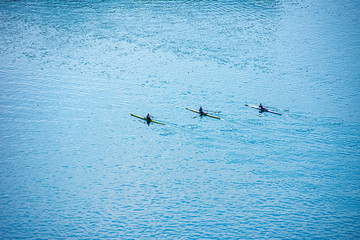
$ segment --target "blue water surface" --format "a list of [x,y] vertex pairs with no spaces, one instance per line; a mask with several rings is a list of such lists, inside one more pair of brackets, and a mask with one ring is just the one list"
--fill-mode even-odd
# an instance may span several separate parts
[[[0,1],[0,239],[287,239],[360,239],[360,3],[356,1],[269,0],[169,1],[138,0],[130,1]],[[133,117],[131,113],[144,116],[148,113],[167,125],[150,124]],[[199,116],[185,108],[197,109],[201,106],[222,120]],[[262,113],[244,104],[257,106],[261,103],[281,115]]]

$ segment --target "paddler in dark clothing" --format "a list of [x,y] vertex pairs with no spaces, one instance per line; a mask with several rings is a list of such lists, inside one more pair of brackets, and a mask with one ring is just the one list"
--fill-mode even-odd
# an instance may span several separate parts
[[147,113],[146,120],[149,125],[152,120],[151,116],[148,114]]
[[206,113],[204,112],[202,107],[201,106],[199,110],[201,116],[202,115],[206,115]]
[[260,112],[264,112],[268,110],[267,109],[263,107],[263,106],[260,102],[259,109],[260,107]]

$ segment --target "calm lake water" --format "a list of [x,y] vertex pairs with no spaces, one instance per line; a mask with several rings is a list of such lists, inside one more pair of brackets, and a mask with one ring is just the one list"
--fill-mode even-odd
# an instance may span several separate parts
[[[360,239],[360,1],[271,0],[167,1],[136,0],[132,1],[40,1],[0,1],[0,239],[7,239],[233,239]],[[142,120],[132,117],[131,113],[144,116],[148,113],[167,125],[147,124]],[[197,109],[201,106],[220,119],[201,117],[185,108]],[[261,103],[281,115],[262,113],[244,104],[257,105]]]

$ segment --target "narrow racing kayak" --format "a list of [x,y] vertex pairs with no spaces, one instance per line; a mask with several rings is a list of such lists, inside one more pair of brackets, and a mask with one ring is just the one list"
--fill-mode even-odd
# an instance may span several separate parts
[[[146,121],[148,121],[148,119],[144,117],[143,117],[133,114],[130,115],[141,119],[142,119]],[[149,121],[155,123],[159,124],[164,125],[166,125],[164,123],[153,120]]]
[[[283,115],[280,113],[279,113],[266,109],[264,109],[264,112],[267,112],[279,115]],[[261,110],[261,108],[256,106],[245,104],[245,106],[246,106],[260,110]]]
[[[207,113],[203,114],[202,115],[210,117],[217,119],[220,119],[220,117],[214,116]],[[200,112],[192,109],[186,108],[188,110],[196,113],[201,114]]]

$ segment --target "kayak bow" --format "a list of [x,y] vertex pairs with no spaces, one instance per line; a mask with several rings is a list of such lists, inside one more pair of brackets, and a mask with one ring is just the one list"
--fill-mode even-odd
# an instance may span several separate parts
[[198,111],[192,109],[186,108],[188,110],[202,115],[214,118],[216,119],[220,119],[220,117],[214,116],[207,113],[202,114]]
[[[143,117],[133,114],[130,115],[138,118],[141,119],[142,119],[146,121],[148,121],[148,119],[144,117]],[[153,120],[151,120],[151,122],[163,125],[166,125],[164,123]]]

